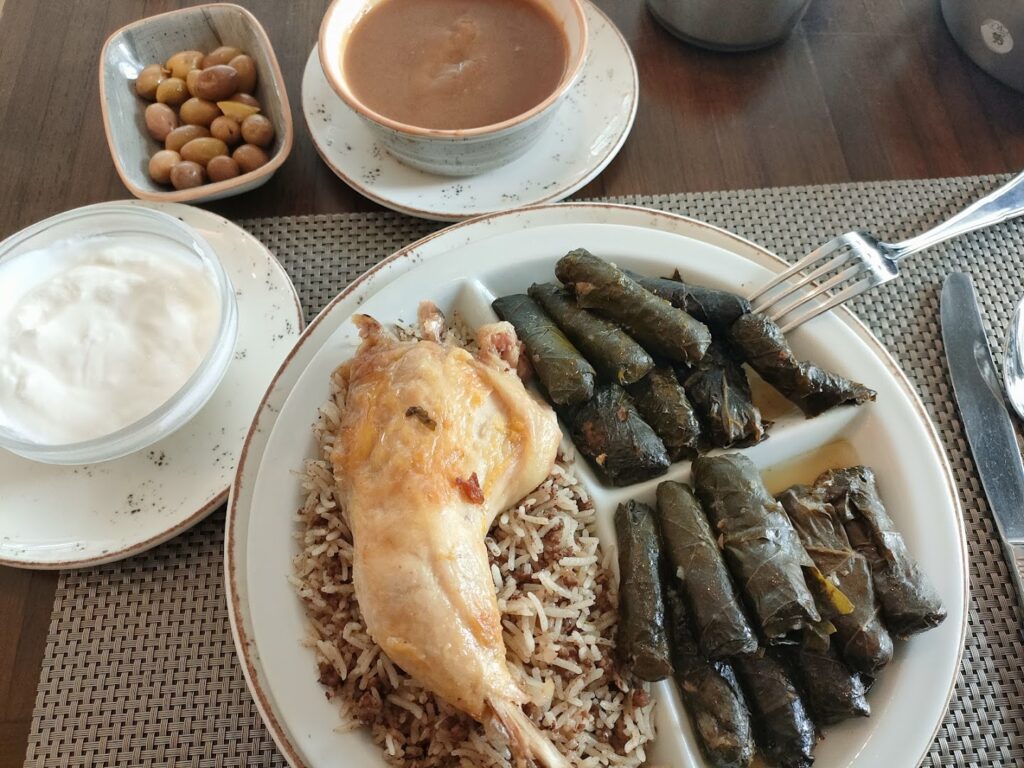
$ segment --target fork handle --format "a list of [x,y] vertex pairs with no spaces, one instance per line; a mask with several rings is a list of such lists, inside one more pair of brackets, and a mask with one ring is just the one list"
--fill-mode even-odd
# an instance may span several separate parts
[[942,223],[923,233],[898,243],[891,244],[893,258],[899,260],[907,256],[960,235],[993,225],[1024,214],[1024,173],[1021,173],[1002,186]]

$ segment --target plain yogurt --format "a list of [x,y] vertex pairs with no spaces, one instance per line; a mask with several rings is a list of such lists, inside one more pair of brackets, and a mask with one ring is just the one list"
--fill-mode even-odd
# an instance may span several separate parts
[[35,442],[62,445],[98,438],[132,424],[162,406],[195,373],[215,342],[221,317],[220,297],[212,274],[186,246],[161,238],[121,234],[65,240],[11,257],[0,264],[0,424]]

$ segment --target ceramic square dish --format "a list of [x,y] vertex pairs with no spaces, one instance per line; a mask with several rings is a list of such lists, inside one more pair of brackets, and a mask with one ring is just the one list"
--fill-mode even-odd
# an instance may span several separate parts
[[[291,112],[281,71],[269,39],[257,19],[242,7],[231,4],[208,4],[148,17],[122,27],[108,38],[102,50],[99,67],[101,106],[108,145],[118,174],[131,193],[144,200],[194,203],[210,201],[246,192],[265,183],[288,156],[294,139]],[[192,49],[209,52],[221,45],[234,45],[255,59],[258,75],[255,96],[275,128],[275,142],[268,150],[269,162],[260,168],[225,181],[179,190],[157,184],[148,175],[148,160],[161,147],[146,131],[144,117],[145,102],[135,92],[134,81],[140,71],[149,64],[164,62],[177,51]]]

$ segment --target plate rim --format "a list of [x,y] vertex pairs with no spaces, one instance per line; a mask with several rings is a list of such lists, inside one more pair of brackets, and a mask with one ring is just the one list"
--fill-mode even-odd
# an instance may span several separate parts
[[[357,193],[388,209],[427,220],[453,223],[495,214],[553,203],[571,195],[596,178],[618,155],[632,131],[639,108],[639,81],[638,68],[631,48],[621,31],[611,18],[591,0],[583,0],[588,9],[600,15],[617,37],[626,55],[632,76],[631,95],[628,118],[620,135],[602,158],[577,180],[525,205],[472,213],[452,213],[436,209],[422,209],[402,204],[379,194],[343,171],[329,158],[327,150],[322,147],[306,110],[304,83],[307,70],[312,64],[315,57],[319,67],[318,48],[315,44],[305,65],[300,86],[300,104],[313,145],[320,158],[335,175]],[[458,177],[437,176],[437,178],[458,182]]]
[[[12,558],[7,555],[0,555],[0,566],[30,570],[47,571],[74,569],[97,566],[123,560],[151,549],[186,531],[206,518],[228,499],[231,482],[214,494],[195,511],[162,532],[104,554],[59,560],[33,560]],[[284,266],[262,241],[237,224],[224,217],[207,210],[176,202],[128,199],[108,201],[82,206],[82,209],[129,204],[165,212],[182,220],[187,226],[193,226],[183,217],[194,215],[201,219],[206,218],[210,225],[228,225],[228,229],[239,230],[260,249],[268,259],[285,277],[295,305],[299,326],[300,334],[296,341],[303,336],[306,326],[305,316],[298,293],[290,276]]]
[[[434,240],[467,227],[487,226],[492,219],[553,210],[578,210],[585,215],[603,210],[626,215],[648,214],[652,221],[660,219],[710,232],[762,257],[761,265],[780,273],[791,264],[763,246],[723,228],[680,214],[648,207],[606,202],[557,202],[526,206],[465,219],[427,235],[399,249],[356,278],[327,303],[303,331],[269,384],[245,439],[234,478],[230,486],[225,521],[224,560],[224,582],[229,621],[237,655],[247,686],[259,713],[279,750],[292,768],[310,768],[292,741],[291,735],[276,716],[268,683],[263,679],[259,659],[250,657],[249,648],[259,657],[237,588],[239,563],[235,530],[241,514],[238,508],[238,498],[245,481],[249,449],[267,411],[269,400],[286,369],[317,328],[340,303],[364,286],[375,274],[407,258],[421,264],[432,256],[418,253],[419,249]],[[954,695],[965,650],[971,596],[968,547],[963,506],[949,459],[938,432],[916,388],[889,351],[862,320],[844,305],[832,311],[865,341],[902,387],[925,429],[945,480],[945,492],[952,504],[963,577],[961,589],[963,595],[956,664],[944,701],[946,711]],[[936,722],[924,750],[917,758],[918,763],[926,757],[944,721],[944,716]],[[589,221],[572,221],[573,224],[624,224],[596,219]],[[262,455],[262,450],[250,474],[254,484]],[[269,432],[276,422],[277,413],[273,412]],[[627,221],[626,225],[656,228]],[[734,251],[738,255],[749,259],[748,253]]]

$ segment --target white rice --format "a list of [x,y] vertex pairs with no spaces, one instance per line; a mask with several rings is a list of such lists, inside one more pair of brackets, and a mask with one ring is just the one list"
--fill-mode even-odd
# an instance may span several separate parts
[[[653,704],[645,684],[621,677],[614,658],[614,639],[617,620],[615,584],[609,562],[596,537],[593,506],[573,475],[571,455],[561,455],[549,478],[517,507],[500,513],[486,541],[504,630],[508,665],[514,677],[534,700],[523,709],[577,768],[641,765],[646,760],[645,745],[654,737]],[[299,554],[294,558],[294,583],[310,617],[310,649],[316,654],[326,695],[341,706],[342,727],[367,726],[390,764],[408,768],[513,766],[503,735],[481,725],[422,688],[385,656],[367,633],[353,591],[351,534],[335,497],[336,488],[328,459],[336,434],[343,397],[339,375],[334,374],[331,400],[322,407],[313,431],[320,446],[320,459],[307,461],[301,480],[305,501],[299,512]]]

